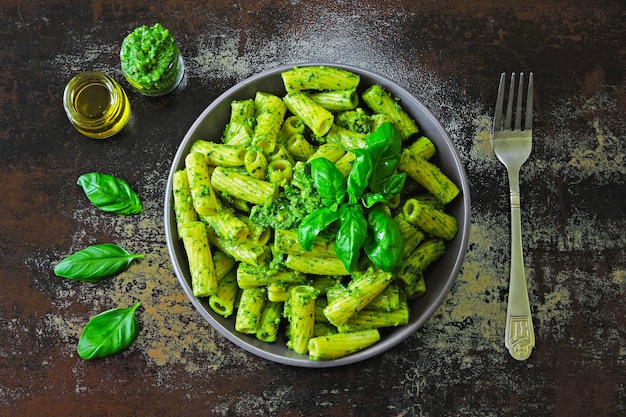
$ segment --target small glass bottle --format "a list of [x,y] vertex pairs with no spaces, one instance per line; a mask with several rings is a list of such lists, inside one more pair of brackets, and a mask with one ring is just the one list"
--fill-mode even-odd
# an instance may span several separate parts
[[146,96],[160,96],[172,92],[180,83],[183,77],[185,68],[183,58],[179,48],[171,33],[157,22],[154,26],[150,27],[144,25],[137,28],[124,39],[121,46],[120,55],[121,68],[124,76],[133,89]]
[[131,112],[129,100],[124,90],[114,79],[102,72],[83,72],[71,79],[65,89],[63,99],[64,108],[69,119],[78,131],[89,138],[102,139],[110,137],[123,129],[129,121]]

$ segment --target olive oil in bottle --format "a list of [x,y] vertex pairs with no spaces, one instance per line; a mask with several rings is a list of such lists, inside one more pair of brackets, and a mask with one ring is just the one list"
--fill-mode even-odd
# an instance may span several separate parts
[[101,72],[84,72],[76,76],[67,84],[64,94],[64,108],[69,119],[78,131],[84,135],[92,138],[101,139],[109,137],[117,133],[125,127],[130,117],[130,105],[127,95],[119,84],[109,76]]

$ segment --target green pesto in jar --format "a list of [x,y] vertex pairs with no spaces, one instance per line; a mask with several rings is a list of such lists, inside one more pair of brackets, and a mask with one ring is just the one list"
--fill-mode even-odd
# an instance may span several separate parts
[[146,95],[160,95],[168,93],[177,87],[181,80],[184,72],[184,66],[179,49],[171,33],[160,24],[156,23],[152,27],[144,26],[138,27],[123,40],[120,53],[122,72],[129,83],[139,92]]

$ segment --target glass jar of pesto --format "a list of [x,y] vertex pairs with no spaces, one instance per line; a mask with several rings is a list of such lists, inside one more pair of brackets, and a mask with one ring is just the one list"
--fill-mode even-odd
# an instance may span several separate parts
[[69,81],[64,91],[63,100],[64,108],[69,119],[78,131],[89,138],[102,139],[110,137],[122,130],[129,121],[131,113],[129,100],[123,88],[112,78],[105,73],[88,71],[78,74]]
[[160,24],[156,23],[152,27],[144,26],[138,27],[123,40],[120,53],[121,68],[124,76],[131,86],[140,93],[147,96],[157,96],[169,93],[177,87],[182,79],[184,72],[184,62],[178,46],[171,33]]

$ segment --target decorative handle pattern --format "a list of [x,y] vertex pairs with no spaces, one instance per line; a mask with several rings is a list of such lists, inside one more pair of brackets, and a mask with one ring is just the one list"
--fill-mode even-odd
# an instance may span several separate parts
[[522,247],[520,202],[519,183],[516,175],[510,175],[511,193],[511,261],[508,304],[507,308],[505,334],[505,345],[513,358],[520,361],[529,358],[535,345],[535,339],[524,270]]

